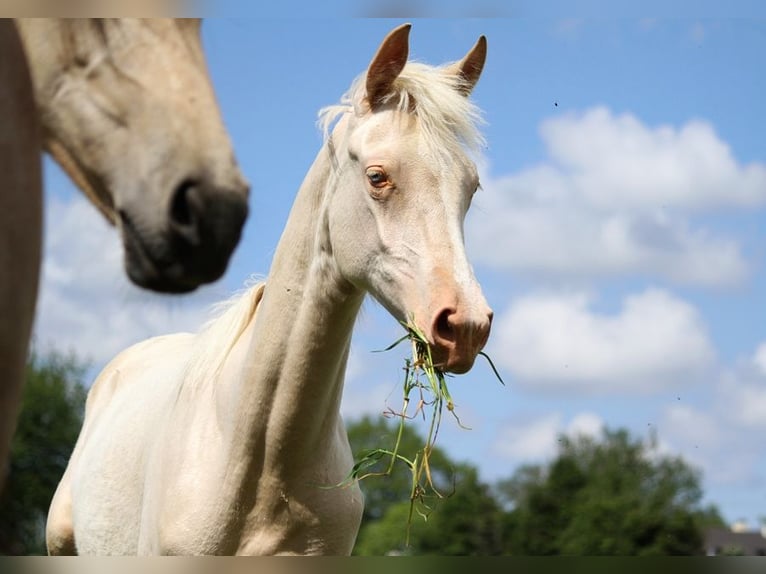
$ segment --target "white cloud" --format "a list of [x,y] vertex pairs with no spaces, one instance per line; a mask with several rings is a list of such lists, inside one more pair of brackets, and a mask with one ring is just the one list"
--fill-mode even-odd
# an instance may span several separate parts
[[578,196],[585,198],[593,205],[608,208],[631,208],[669,206],[700,208],[724,205],[761,205],[766,199],[766,166],[759,164],[740,166],[732,156],[729,146],[719,138],[710,124],[703,121],[691,121],[680,128],[670,126],[648,127],[632,114],[614,115],[608,108],[596,107],[578,115],[572,114],[545,121],[541,128],[541,135],[553,160]]
[[550,157],[548,162],[500,179],[485,178],[467,224],[468,241],[476,260],[494,267],[546,274],[584,276],[647,273],[684,284],[719,285],[739,284],[747,274],[748,267],[737,242],[691,223],[690,216],[704,209],[723,206],[738,207],[761,205],[766,199],[766,166],[759,164],[740,166],[709,124],[695,120],[677,129],[670,126],[648,127],[630,114],[616,116],[605,108],[595,108],[579,115],[568,115],[545,121],[540,129]]
[[730,408],[730,415],[737,423],[753,429],[766,430],[766,380],[762,379],[756,383],[742,383],[735,385],[730,385],[730,391],[726,401]]
[[752,359],[753,363],[762,375],[766,376],[766,343],[761,343],[756,350],[754,354]]
[[574,436],[585,436],[594,437],[600,434],[604,426],[603,420],[597,415],[588,412],[578,414],[565,424],[563,418],[560,414],[554,413],[535,418],[528,417],[505,424],[498,432],[492,448],[494,454],[508,461],[518,463],[538,463],[553,458],[556,454],[559,435]]
[[[346,374],[341,406],[341,413],[346,421],[354,420],[366,415],[379,416],[389,408],[400,410],[402,401],[401,384],[396,378],[401,373],[395,366],[390,370],[382,368],[387,358],[358,348],[352,345],[346,369]],[[389,372],[392,376],[388,381],[384,380]]]
[[567,436],[580,436],[595,437],[599,436],[602,431],[604,426],[604,422],[599,416],[592,413],[580,413],[573,418],[566,429]]
[[377,384],[358,380],[351,381],[347,380],[344,389],[341,406],[341,414],[347,422],[367,415],[380,416],[390,408],[397,412],[401,410],[401,397],[396,397],[396,392],[400,387],[382,383]]
[[650,393],[691,382],[697,377],[703,376],[714,360],[714,351],[699,313],[694,307],[663,290],[649,289],[624,299],[620,312],[613,314],[598,313],[592,309],[593,301],[585,293],[563,294],[533,294],[516,299],[508,310],[498,318],[492,340],[492,355],[497,363],[509,370],[519,384],[538,390],[562,389],[603,394]]
[[83,198],[74,195],[69,201],[49,200],[46,205],[45,243],[40,295],[38,301],[35,332],[35,344],[44,350],[51,347],[61,351],[74,351],[80,358],[92,361],[94,367],[100,368],[120,351],[131,344],[155,335],[180,331],[196,330],[209,315],[209,307],[213,300],[224,298],[218,287],[206,288],[195,294],[181,298],[156,295],[140,290],[129,283],[122,268],[122,250],[117,234]]
[[641,215],[626,213],[603,214],[568,201],[558,202],[541,199],[526,203],[522,200],[511,206],[515,200],[509,197],[506,205],[496,206],[486,201],[480,214],[470,218],[468,243],[475,261],[497,268],[517,270],[537,275],[587,277],[645,273],[683,284],[714,286],[739,284],[747,275],[748,267],[736,241],[716,236],[703,230],[692,229],[687,222],[672,217],[664,211]]
[[708,484],[735,486],[752,480],[758,471],[757,466],[760,450],[747,436],[726,421],[726,417],[718,408],[704,409],[683,405],[675,405],[664,410],[660,425],[660,435],[663,445],[663,450],[668,454],[681,454],[685,460],[701,470]]
[[753,354],[722,373],[711,390],[710,398],[700,405],[677,404],[663,409],[660,426],[661,436],[666,451],[683,453],[684,458],[702,469],[707,480],[712,484],[736,488],[742,484],[763,482],[764,477],[762,441],[758,439],[766,428],[766,376],[762,364],[766,342],[757,347]]
[[692,445],[696,449],[701,447],[703,451],[718,450],[724,445],[720,422],[713,413],[704,411],[689,405],[679,404],[666,408],[663,417],[661,427],[663,435],[671,434],[677,442]]
[[552,457],[555,453],[556,443],[556,438],[561,428],[561,417],[557,414],[550,414],[537,419],[514,422],[502,427],[493,446],[494,453],[510,461],[520,461],[529,462],[545,460]]
[[731,368],[721,378],[716,403],[727,420],[732,424],[743,428],[749,431],[763,432],[766,428],[766,343],[761,343],[750,357]]

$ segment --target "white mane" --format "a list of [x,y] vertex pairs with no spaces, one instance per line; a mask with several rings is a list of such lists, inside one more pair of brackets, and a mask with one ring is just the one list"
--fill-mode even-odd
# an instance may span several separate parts
[[206,379],[217,376],[219,371],[231,350],[255,315],[266,285],[266,281],[251,282],[244,290],[235,294],[226,301],[216,304],[213,309],[214,315],[196,334],[193,349],[185,369],[185,382],[190,388],[194,388]]
[[[474,152],[485,146],[485,141],[477,126],[484,123],[481,111],[461,90],[465,84],[462,76],[447,70],[452,64],[436,67],[416,62],[408,62],[393,84],[393,91],[383,100],[384,104],[393,103],[399,111],[411,113],[418,117],[422,132],[430,149],[454,151],[462,147]],[[358,118],[367,113],[366,94],[366,72],[355,79],[347,92],[343,95],[339,104],[325,107],[319,111],[319,124],[327,141],[331,127],[341,114],[354,113]]]

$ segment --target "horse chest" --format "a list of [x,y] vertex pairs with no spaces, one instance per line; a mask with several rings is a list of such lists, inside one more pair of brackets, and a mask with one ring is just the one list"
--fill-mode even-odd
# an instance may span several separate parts
[[342,487],[323,487],[311,484],[292,489],[288,487],[278,493],[277,498],[265,504],[268,508],[256,508],[248,518],[236,553],[250,555],[275,554],[320,554],[329,555],[350,554],[357,535],[363,508],[362,493],[356,484]]
[[[163,484],[162,491],[146,497],[144,502],[159,510],[159,514],[143,513],[149,521],[143,546],[146,553],[191,555],[210,554],[270,555],[277,554],[349,554],[355,541],[363,509],[363,497],[357,484],[336,487],[352,463],[346,445],[332,445],[323,455],[294,472],[288,472],[258,465],[237,467],[219,466],[222,461],[204,457],[171,466],[176,470],[183,468],[183,472],[173,472],[168,468],[166,478],[155,482]],[[213,448],[207,452],[221,452]],[[208,480],[212,474],[216,480]]]
[[193,508],[174,504],[175,512],[167,513],[157,524],[158,528],[154,535],[144,541],[142,554],[189,555],[211,554],[226,555],[325,554],[334,555],[349,554],[355,541],[363,508],[362,494],[357,485],[329,489],[316,487],[293,489],[288,488],[264,495],[248,513],[236,505],[230,505],[221,500],[198,501]]

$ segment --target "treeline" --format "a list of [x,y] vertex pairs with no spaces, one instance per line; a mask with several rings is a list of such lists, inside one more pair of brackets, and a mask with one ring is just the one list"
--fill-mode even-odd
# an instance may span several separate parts
[[[442,497],[432,495],[424,501],[432,509],[425,520],[418,511],[410,514],[411,472],[401,466],[389,476],[372,476],[360,482],[367,499],[363,521],[354,552],[361,555],[404,554],[485,555],[702,555],[705,528],[724,525],[716,506],[702,507],[701,475],[680,458],[658,454],[652,443],[633,438],[625,429],[607,430],[597,439],[582,436],[560,437],[556,458],[548,464],[523,466],[506,479],[492,485],[482,482],[475,466],[454,461],[439,447],[430,452],[431,479]],[[395,425],[382,418],[365,418],[349,425],[349,437],[357,457],[369,450],[395,444]],[[406,425],[399,449],[403,452],[417,452],[424,440]],[[376,470],[385,471],[389,463],[382,460]]]
[[[363,555],[408,554],[473,555],[686,555],[701,554],[705,527],[724,525],[716,507],[703,507],[699,473],[679,458],[658,454],[651,443],[632,437],[626,430],[605,430],[600,438],[561,437],[556,457],[549,464],[520,467],[506,479],[490,485],[482,481],[475,466],[454,460],[438,446],[429,453],[430,479],[442,497],[428,493],[410,514],[411,474],[399,464],[390,475],[370,477],[361,481],[366,500],[363,521],[353,553]],[[44,527],[50,501],[69,458],[81,426],[86,392],[83,382],[84,366],[72,357],[53,355],[33,356],[28,366],[23,405],[0,500],[0,555],[45,554]],[[358,458],[367,450],[392,446],[396,431],[394,423],[382,417],[360,419],[348,425],[349,439]],[[400,442],[401,452],[414,452],[423,446],[423,439],[406,424]],[[381,460],[373,471],[385,470],[388,461]]]

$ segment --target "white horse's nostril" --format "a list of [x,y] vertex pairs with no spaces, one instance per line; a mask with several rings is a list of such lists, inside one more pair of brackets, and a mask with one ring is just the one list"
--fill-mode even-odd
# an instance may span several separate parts
[[451,308],[446,308],[437,314],[433,324],[433,337],[435,343],[447,346],[456,342],[457,334],[455,329],[454,318],[456,311]]

